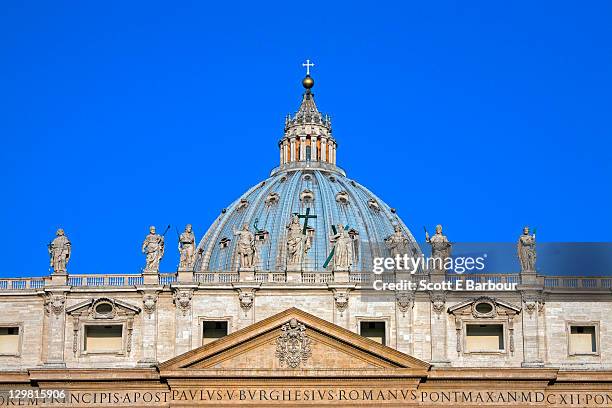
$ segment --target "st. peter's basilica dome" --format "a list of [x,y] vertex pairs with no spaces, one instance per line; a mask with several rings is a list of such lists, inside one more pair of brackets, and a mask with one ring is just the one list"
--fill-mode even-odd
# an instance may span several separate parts
[[314,83],[308,74],[303,83],[305,90],[300,107],[295,115],[286,117],[284,137],[279,141],[280,166],[272,170],[269,177],[251,188],[222,211],[199,243],[196,271],[236,271],[244,267],[240,248],[241,230],[247,231],[246,236],[252,240],[253,254],[251,268],[257,271],[331,271],[334,266],[330,253],[334,245],[334,239],[343,227],[353,242],[350,271],[371,271],[373,258],[391,255],[385,241],[394,234],[404,236],[409,253],[421,253],[417,243],[406,226],[391,208],[365,187],[347,177],[344,171],[336,165],[336,141],[332,134],[330,118],[318,111],[311,89]]

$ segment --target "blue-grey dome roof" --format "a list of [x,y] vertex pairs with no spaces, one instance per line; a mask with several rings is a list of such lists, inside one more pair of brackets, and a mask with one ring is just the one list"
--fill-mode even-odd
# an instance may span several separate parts
[[371,271],[373,257],[389,256],[383,241],[393,233],[395,225],[399,226],[412,247],[420,254],[420,249],[409,230],[390,207],[363,186],[345,176],[343,171],[334,166],[325,166],[322,162],[311,165],[304,163],[294,163],[296,168],[273,171],[270,177],[254,186],[235,201],[217,218],[199,244],[200,258],[195,270],[210,271],[237,271],[239,266],[236,244],[237,240],[233,235],[233,229],[239,229],[245,223],[254,233],[256,228],[262,232],[257,234],[258,260],[256,266],[256,271],[285,271],[287,264],[286,255],[287,227],[294,213],[305,214],[307,207],[316,218],[309,218],[308,223],[312,237],[312,245],[302,264],[302,271],[321,271],[331,249],[330,238],[333,234],[332,225],[343,224],[358,233],[356,262],[351,269],[355,271]]

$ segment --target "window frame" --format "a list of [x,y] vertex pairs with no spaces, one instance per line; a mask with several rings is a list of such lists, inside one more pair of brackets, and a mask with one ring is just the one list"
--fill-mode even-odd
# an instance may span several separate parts
[[[504,355],[508,354],[509,348],[509,332],[507,326],[507,321],[499,319],[493,319],[484,321],[476,320],[471,320],[463,321],[462,334],[463,332],[463,354],[472,355]],[[481,326],[484,325],[502,326],[503,345],[503,349],[494,351],[492,350],[468,350],[467,340],[468,336],[467,331],[468,326]]]
[[371,322],[376,323],[381,323],[381,322],[385,324],[385,341],[383,346],[391,347],[390,324],[390,317],[386,316],[370,317],[372,316],[361,316],[356,318],[356,333],[363,337],[361,333],[361,323],[367,323]]
[[207,345],[211,343],[204,343],[203,331],[204,329],[204,322],[227,322],[227,335],[220,338],[216,340],[218,340],[227,336],[232,333],[232,316],[214,317],[209,317],[199,316],[198,319],[198,343],[195,347]]
[[[104,355],[125,356],[127,353],[126,349],[127,335],[127,324],[126,320],[122,320],[118,321],[114,320],[108,320],[104,321],[100,320],[89,320],[81,323],[80,330],[82,334],[80,337],[80,356],[100,355]],[[121,326],[121,346],[120,350],[94,351],[87,350],[85,349],[87,333],[87,326]]]
[[7,323],[0,323],[0,328],[18,328],[19,332],[18,337],[18,347],[16,353],[0,353],[0,357],[21,357],[23,349],[23,331],[24,327],[23,322],[9,322]]
[[[600,321],[567,321],[566,324],[567,346],[567,352],[568,356],[572,357],[577,356],[600,356],[601,352],[600,335]],[[579,353],[572,352],[571,341],[571,327],[594,327],[595,345],[596,352],[577,352]]]

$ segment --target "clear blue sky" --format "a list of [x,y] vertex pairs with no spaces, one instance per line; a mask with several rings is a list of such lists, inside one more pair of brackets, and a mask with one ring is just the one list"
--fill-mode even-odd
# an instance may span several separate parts
[[[284,115],[299,107],[303,59],[314,59],[315,92],[320,109],[333,115],[335,135],[339,142],[338,165],[396,209],[419,239],[424,225],[442,224],[452,241],[514,241],[524,224],[536,225],[541,241],[612,241],[612,120],[612,1],[443,2],[278,2],[122,2],[2,1],[0,14],[0,169],[3,198],[0,202],[2,263],[1,276],[40,276],[48,273],[46,246],[58,226],[64,227],[73,243],[73,258],[68,269],[74,273],[137,273],[145,262],[139,248],[150,224],[159,226],[193,224],[198,240],[221,210],[251,186],[264,179],[278,160],[277,141],[282,135]],[[178,259],[172,234],[161,269],[174,270]]]

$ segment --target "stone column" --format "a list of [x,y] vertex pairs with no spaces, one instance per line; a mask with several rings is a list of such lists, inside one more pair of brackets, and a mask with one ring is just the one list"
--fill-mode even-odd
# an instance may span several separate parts
[[448,315],[446,312],[446,292],[430,292],[431,308],[430,316],[431,332],[431,363],[440,366],[445,366],[449,364],[449,361],[447,357],[447,333]]
[[298,160],[305,161],[306,159],[306,138],[305,136],[301,136],[300,139],[300,159]]
[[410,355],[414,355],[413,313],[415,297],[413,292],[399,292],[395,294],[396,304],[396,311],[395,315],[396,327],[396,346],[397,350]]
[[141,359],[137,365],[146,367],[154,365],[157,363],[157,341],[158,335],[157,331],[158,325],[157,312],[158,290],[150,290],[143,291],[142,335],[142,352]]
[[279,146],[280,157],[279,161],[280,165],[283,165],[284,163],[284,146],[282,141]]
[[187,352],[192,348],[192,299],[194,286],[188,285],[178,285],[172,288],[174,289],[173,298],[176,309],[176,329],[175,348],[174,353],[177,355]]
[[312,136],[310,137],[311,145],[311,160],[313,161],[317,161],[317,136]]
[[544,363],[540,350],[540,338],[539,340],[540,326],[544,323],[540,321],[540,311],[543,306],[543,299],[541,293],[526,291],[522,291],[522,308],[523,312],[521,313],[523,337],[523,358],[522,367],[543,367]]
[[335,164],[335,143],[330,143],[330,163]]
[[46,360],[44,363],[45,367],[59,368],[65,368],[64,352],[65,344],[66,318],[65,311],[66,291],[62,289],[63,290],[46,291],[45,296],[45,309],[47,333],[46,338],[47,342],[46,347]]
[[326,156],[327,150],[326,146],[327,144],[327,139],[324,137],[322,137],[321,140],[321,160],[322,162],[326,162],[327,160],[327,154]]
[[292,162],[296,161],[295,152],[296,138],[291,138],[290,141],[290,150],[289,154],[290,160],[288,161]]

